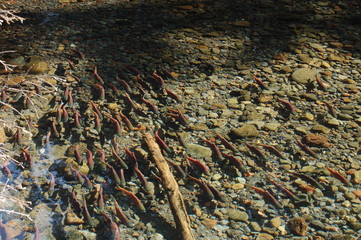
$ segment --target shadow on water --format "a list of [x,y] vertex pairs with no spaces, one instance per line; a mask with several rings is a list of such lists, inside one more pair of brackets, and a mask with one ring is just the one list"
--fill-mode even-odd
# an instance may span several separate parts
[[[73,44],[88,57],[95,60],[96,64],[102,66],[102,70],[114,75],[124,63],[134,64],[139,69],[148,71],[164,65],[172,69],[178,70],[182,68],[194,69],[192,54],[189,50],[208,41],[237,40],[243,41],[244,45],[238,49],[233,46],[220,54],[217,59],[213,59],[212,63],[222,68],[229,67],[234,67],[232,61],[244,61],[246,65],[250,65],[254,62],[267,58],[273,59],[276,54],[289,50],[290,46],[300,44],[300,39],[310,34],[318,34],[326,40],[332,40],[332,35],[336,35],[345,42],[356,43],[359,32],[359,6],[358,2],[342,1],[324,6],[317,5],[309,1],[237,1],[194,1],[190,3],[179,1],[139,1],[125,2],[121,1],[116,4],[108,4],[85,6],[80,5],[74,6],[70,5],[63,7],[59,5],[46,11],[23,11],[22,14],[29,19],[22,25],[10,26],[9,30],[13,29],[23,31],[24,35],[20,38],[13,40],[14,46],[25,46],[25,53],[31,54],[33,50],[23,44],[24,38],[30,43],[37,43],[31,48],[40,47],[47,54],[51,55],[61,42],[66,46]],[[343,31],[345,27],[355,26],[353,34],[348,31]],[[211,58],[203,57],[197,60],[204,62],[211,62]],[[66,51],[55,57],[69,58]],[[323,18],[319,17],[322,11],[328,11],[328,15]],[[340,16],[339,12],[345,9],[348,14]],[[171,38],[168,34],[175,34]],[[243,21],[249,21],[249,25]]]

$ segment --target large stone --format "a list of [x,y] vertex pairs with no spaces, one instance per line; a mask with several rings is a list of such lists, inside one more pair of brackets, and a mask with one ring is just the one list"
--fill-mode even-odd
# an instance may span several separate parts
[[317,73],[317,70],[313,69],[305,68],[301,68],[296,70],[292,73],[292,79],[298,83],[303,84],[307,84],[309,81],[310,80],[315,78]]
[[230,133],[236,136],[241,138],[250,137],[258,137],[259,135],[257,128],[253,125],[246,124],[242,126],[243,127],[232,129]]

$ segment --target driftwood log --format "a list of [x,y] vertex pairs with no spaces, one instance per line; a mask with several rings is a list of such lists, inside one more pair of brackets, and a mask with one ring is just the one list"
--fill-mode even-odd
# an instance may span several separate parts
[[167,195],[170,205],[171,210],[176,224],[176,228],[180,235],[183,240],[193,240],[194,238],[191,228],[190,224],[190,220],[188,215],[186,211],[185,205],[178,185],[174,177],[169,168],[169,166],[161,152],[159,145],[156,142],[153,136],[149,133],[143,133],[144,139],[149,149],[151,155],[159,172],[163,187]]

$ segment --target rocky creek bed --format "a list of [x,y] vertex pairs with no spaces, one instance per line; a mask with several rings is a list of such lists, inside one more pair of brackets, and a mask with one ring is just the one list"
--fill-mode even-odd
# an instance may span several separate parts
[[[1,197],[2,220],[1,231],[16,239],[32,239],[39,236],[43,239],[116,239],[115,232],[119,231],[121,239],[174,239],[178,237],[169,204],[143,138],[143,131],[159,135],[158,142],[162,148],[181,189],[196,239],[359,239],[361,235],[361,158],[360,151],[361,129],[361,58],[361,10],[358,1],[171,1],[91,1],[54,0],[50,1],[18,1],[15,6],[26,19],[23,24],[3,25],[0,29],[1,50],[17,50],[2,56],[9,63],[17,66],[11,74],[1,71],[1,125],[0,134],[3,171],[0,175],[3,189]],[[127,190],[140,199],[142,205],[131,199]],[[117,203],[122,213],[116,211]]]

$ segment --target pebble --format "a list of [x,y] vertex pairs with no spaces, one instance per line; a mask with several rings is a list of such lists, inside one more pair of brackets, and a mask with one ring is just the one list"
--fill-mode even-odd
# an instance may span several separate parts
[[291,76],[294,81],[301,84],[305,84],[309,82],[309,80],[311,80],[316,77],[317,71],[317,70],[306,68],[301,68],[294,71]]
[[330,132],[330,129],[327,127],[323,125],[317,124],[312,127],[312,131],[318,132],[322,132],[322,133],[326,134]]
[[31,74],[42,74],[46,73],[49,69],[48,63],[45,61],[37,60],[33,60],[35,61],[31,61],[24,66],[28,71]]
[[290,231],[297,235],[302,236],[306,236],[308,228],[308,224],[306,222],[304,218],[300,217],[296,217],[294,218],[289,220],[287,224],[290,229]]
[[313,121],[315,118],[313,114],[309,112],[305,112],[305,114],[303,116],[304,119],[311,121]]
[[217,181],[221,179],[222,177],[222,175],[217,173],[218,174],[214,174],[212,177],[213,182],[214,181]]
[[264,128],[270,131],[277,131],[278,129],[281,125],[280,123],[276,122],[271,122],[273,123],[268,123],[264,124]]
[[304,138],[305,143],[312,146],[326,147],[326,148],[331,146],[332,145],[328,142],[328,138],[324,136],[311,133],[307,133],[305,137]]
[[249,216],[248,215],[246,212],[235,209],[229,209],[227,212],[228,217],[233,220],[240,221],[248,221]]
[[150,238],[150,240],[163,240],[164,239],[163,235],[162,235],[159,233],[154,233]]
[[259,222],[250,222],[250,227],[253,231],[260,232],[262,229],[258,223]]
[[340,125],[340,121],[335,118],[330,118],[332,119],[327,120],[327,124],[331,126],[339,126]]
[[244,188],[244,184],[242,183],[235,183],[237,184],[232,184],[231,188],[234,190],[244,189],[242,188]]
[[276,218],[272,218],[270,221],[271,226],[277,228],[281,226],[282,222],[280,217],[274,217]]
[[253,125],[246,124],[239,128],[235,128],[231,129],[231,133],[240,138],[251,137],[258,137],[259,135],[257,128]]
[[261,233],[257,235],[256,240],[273,240],[274,238],[271,234],[265,233]]
[[361,183],[361,170],[359,170],[355,172],[354,175],[354,181],[353,179],[354,183],[359,184]]
[[4,143],[8,141],[6,140],[8,139],[6,135],[4,127],[0,127],[0,143]]
[[78,217],[75,213],[71,212],[68,211],[66,214],[65,220],[65,224],[72,225],[77,225],[84,224],[85,222],[84,220]]
[[204,221],[203,219],[203,224],[204,224],[206,228],[211,229],[217,224],[217,220],[211,219],[205,219]]
[[18,76],[16,77],[10,77],[6,79],[5,84],[11,86],[15,86],[22,82],[26,79],[24,76]]
[[195,157],[203,157],[201,158],[211,157],[212,155],[212,150],[210,148],[195,144],[193,144],[189,143],[191,144],[186,144],[186,149],[188,154]]

